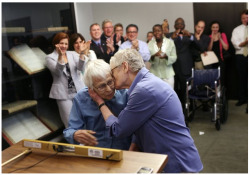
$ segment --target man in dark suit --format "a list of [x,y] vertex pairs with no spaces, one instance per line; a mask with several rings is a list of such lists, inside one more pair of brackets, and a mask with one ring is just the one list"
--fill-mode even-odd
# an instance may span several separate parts
[[101,40],[106,41],[107,45],[108,43],[112,43],[114,48],[115,48],[114,52],[112,54],[114,55],[118,50],[120,45],[118,45],[124,42],[124,40],[123,36],[118,35],[115,33],[114,32],[114,28],[111,20],[110,20],[107,19],[102,22],[102,28],[103,32],[101,36]]
[[99,24],[97,23],[95,23],[90,26],[90,34],[92,39],[91,41],[90,50],[93,50],[95,53],[98,59],[102,59],[106,61],[105,62],[109,63],[111,56],[113,56],[114,50],[115,50],[112,42],[108,42],[107,44],[106,40],[102,40],[101,37],[101,32],[102,32]]
[[194,62],[192,56],[191,47],[193,40],[193,36],[189,31],[185,30],[185,23],[183,19],[181,18],[177,18],[174,25],[175,29],[175,31],[169,34],[174,41],[176,47],[177,55],[177,60],[173,65],[175,73],[175,84],[174,86],[177,93],[179,97],[183,107],[184,107],[185,102],[186,98],[185,99],[186,87],[186,81],[191,75],[191,70],[194,66]]
[[206,54],[207,49],[208,51],[208,46],[210,42],[210,37],[207,35],[206,35],[203,33],[205,28],[205,21],[201,20],[199,20],[196,24],[195,26],[194,41],[192,49],[193,56],[195,64],[195,69],[203,69],[203,63],[202,65],[201,55],[202,53]]

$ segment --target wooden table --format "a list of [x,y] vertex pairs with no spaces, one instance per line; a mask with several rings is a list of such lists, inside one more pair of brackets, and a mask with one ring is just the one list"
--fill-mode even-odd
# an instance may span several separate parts
[[[47,151],[39,150],[34,149],[30,154],[21,157],[9,163],[2,167],[2,173],[7,173],[17,169],[22,168],[28,167],[50,156],[51,157],[32,167],[27,169],[23,169],[15,171],[14,173],[135,173],[142,167],[148,167],[153,168],[153,173],[158,173],[162,171],[165,166],[167,162],[168,157],[167,155],[146,153],[139,152],[123,151],[123,160],[119,161],[115,161],[99,159],[86,157],[76,156],[70,156],[64,153],[59,153],[55,155],[57,153]],[[20,142],[2,151],[2,163],[14,157],[22,152],[28,148],[22,148],[21,142]]]

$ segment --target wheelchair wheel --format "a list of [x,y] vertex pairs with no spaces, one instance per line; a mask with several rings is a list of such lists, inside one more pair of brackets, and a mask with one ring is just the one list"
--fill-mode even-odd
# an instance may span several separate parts
[[223,88],[222,93],[221,99],[220,110],[220,119],[222,124],[226,122],[228,117],[228,100],[226,98],[226,92],[225,88]]
[[216,119],[216,121],[215,126],[218,131],[222,128],[220,126],[221,124],[220,119]]

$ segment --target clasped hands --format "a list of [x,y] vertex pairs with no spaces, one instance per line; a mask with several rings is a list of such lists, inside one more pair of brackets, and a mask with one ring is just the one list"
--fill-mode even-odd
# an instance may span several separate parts
[[167,54],[163,52],[160,50],[154,55],[157,56],[161,59],[167,59],[169,57],[166,55]]

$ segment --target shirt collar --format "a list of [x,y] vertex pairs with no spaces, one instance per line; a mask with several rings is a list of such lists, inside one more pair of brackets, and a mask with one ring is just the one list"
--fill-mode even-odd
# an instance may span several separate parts
[[142,68],[141,69],[137,74],[128,91],[127,94],[130,95],[137,84],[137,83],[141,81],[141,79],[150,71],[144,67]]
[[101,46],[101,40],[99,39],[98,41],[93,40],[97,46],[99,43]]

